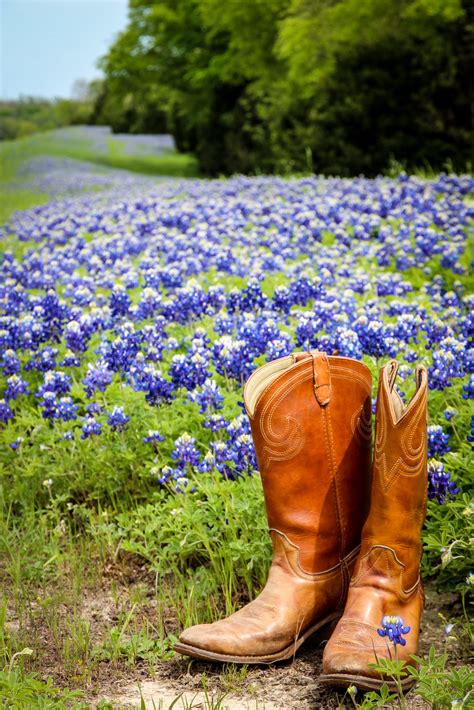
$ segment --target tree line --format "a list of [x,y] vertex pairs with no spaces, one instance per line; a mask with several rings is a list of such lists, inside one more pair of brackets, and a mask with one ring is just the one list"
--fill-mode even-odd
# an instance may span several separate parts
[[62,98],[48,99],[39,97],[23,96],[16,100],[0,100],[0,141],[21,138],[34,133],[50,130],[65,126],[86,124],[95,121],[95,108],[96,100],[103,88],[102,82],[98,79],[91,82],[83,80],[77,80],[72,87],[73,98]]
[[468,168],[473,149],[474,6],[470,0],[227,0],[130,0],[128,25],[101,61],[106,78],[95,106],[94,120],[110,124],[116,131],[172,132],[179,150],[195,152],[203,174],[307,171],[344,175],[378,174],[395,159],[408,168],[443,169],[448,161],[457,170]]

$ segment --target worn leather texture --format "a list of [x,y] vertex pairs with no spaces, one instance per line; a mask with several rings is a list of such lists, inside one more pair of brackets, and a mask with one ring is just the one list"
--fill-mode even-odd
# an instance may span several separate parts
[[349,580],[359,548],[361,531],[367,514],[370,488],[371,408],[371,375],[366,365],[351,359],[310,352],[268,363],[254,373],[246,384],[244,395],[262,480],[268,520],[273,546],[273,558],[266,586],[255,600],[226,619],[189,628],[181,634],[177,650],[199,656],[199,648],[217,655],[215,659],[281,656],[320,621],[340,616],[344,606]]
[[333,676],[339,674],[351,676],[356,684],[355,677],[378,677],[377,672],[367,666],[376,662],[376,657],[395,657],[394,645],[376,632],[384,616],[399,616],[412,630],[405,636],[406,646],[397,645],[397,657],[412,664],[409,656],[417,653],[420,622],[424,600],[422,585],[420,580],[421,532],[426,510],[427,492],[427,375],[425,367],[418,367],[416,374],[416,392],[405,408],[394,388],[398,364],[392,360],[380,372],[376,417],[376,431],[370,511],[363,529],[361,548],[351,581],[345,610],[324,650],[323,661],[324,673]]

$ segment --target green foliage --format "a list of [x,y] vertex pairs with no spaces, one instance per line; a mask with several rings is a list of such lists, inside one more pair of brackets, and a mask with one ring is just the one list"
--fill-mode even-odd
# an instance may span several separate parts
[[35,133],[63,126],[89,123],[95,99],[94,93],[89,98],[81,99],[59,99],[53,100],[37,99],[30,97],[22,98],[17,101],[0,101],[0,141],[20,138]]
[[173,133],[179,150],[194,151],[205,174],[311,171],[349,175],[363,172],[371,176],[387,169],[394,158],[409,168],[429,165],[438,170],[448,163],[461,170],[472,160],[472,82],[473,10],[466,0],[435,2],[424,0],[338,0],[332,2],[297,0],[244,0],[223,4],[215,0],[166,0],[151,4],[146,0],[131,0],[128,26],[101,61],[107,78],[95,107],[95,120],[110,123],[117,130],[163,130],[165,126]]
[[428,659],[424,660],[419,657],[415,657],[420,667],[409,669],[410,675],[417,680],[417,694],[424,700],[431,703],[433,710],[446,707],[468,708],[474,695],[474,672],[467,666],[448,670],[448,655],[444,654],[438,656],[435,649],[431,647]]
[[34,673],[26,674],[19,670],[0,671],[0,705],[9,710],[48,710],[65,710],[70,707],[72,702],[77,710],[86,710],[87,706],[78,700],[84,694],[80,691],[62,691],[55,687],[50,678],[45,682],[38,678],[38,675]]
[[[461,709],[470,707],[473,694],[474,680],[474,672],[467,666],[463,666],[453,669],[448,669],[447,665],[448,657],[446,653],[438,655],[435,648],[431,646],[427,660],[423,659],[417,656],[412,657],[417,666],[408,665],[396,659],[396,647],[394,651],[395,658],[391,659],[382,658],[370,666],[397,688],[395,693],[389,694],[389,690],[387,685],[382,686],[381,691],[368,693],[360,705],[353,700],[355,708],[368,709],[384,706],[387,700],[397,700],[400,708],[407,710],[410,706],[405,696],[402,685],[403,680],[409,677],[416,683],[415,690],[417,696],[423,700],[430,703],[430,707],[436,710],[455,707]],[[354,694],[349,691],[349,695],[354,699]]]
[[[107,524],[107,533],[122,550],[139,555],[158,576],[164,603],[174,604],[182,625],[215,619],[216,615],[231,613],[242,598],[252,597],[265,582],[271,551],[259,477],[255,476],[229,484],[217,475],[210,478],[204,477],[193,481],[196,491],[182,495],[179,500],[163,491],[155,493],[155,502],[138,507],[135,511],[119,514],[113,523]],[[178,598],[182,604],[176,604]]]

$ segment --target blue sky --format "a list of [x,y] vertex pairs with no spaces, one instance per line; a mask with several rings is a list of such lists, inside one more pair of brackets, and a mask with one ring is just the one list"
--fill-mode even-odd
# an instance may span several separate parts
[[97,59],[104,54],[117,33],[126,27],[128,0],[0,0],[0,98],[17,98],[21,95],[49,97],[70,97],[74,81],[78,79],[92,79],[101,75],[96,66]]

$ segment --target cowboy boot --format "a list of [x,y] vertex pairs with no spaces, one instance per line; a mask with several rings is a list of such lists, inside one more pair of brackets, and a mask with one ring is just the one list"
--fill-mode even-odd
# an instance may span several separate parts
[[273,557],[266,586],[256,599],[227,618],[214,623],[194,626],[184,631],[175,647],[180,653],[201,659],[242,663],[269,663],[290,658],[306,638],[328,624],[334,624],[342,612],[352,569],[359,550],[361,530],[367,513],[370,483],[371,395],[371,376],[367,366],[355,360],[312,352],[283,357],[258,368],[247,381],[244,391],[244,400],[250,423],[263,485],[268,520],[273,547]]
[[[361,548],[351,581],[344,612],[324,650],[322,683],[347,687],[352,684],[363,690],[378,689],[384,681],[393,690],[397,689],[394,681],[382,676],[368,665],[382,658],[397,658],[414,666],[411,655],[417,653],[420,620],[424,602],[423,588],[420,579],[421,542],[420,537],[426,510],[427,488],[427,373],[422,365],[416,369],[416,391],[406,408],[394,387],[398,364],[392,360],[380,371],[376,419],[376,435],[370,511],[363,529]],[[395,649],[382,626],[387,623],[395,623],[397,629],[411,627]],[[409,688],[413,681],[410,676],[402,680],[403,689]],[[399,617],[388,620],[383,617]]]

